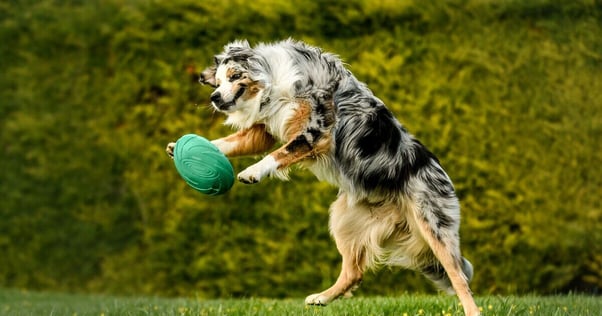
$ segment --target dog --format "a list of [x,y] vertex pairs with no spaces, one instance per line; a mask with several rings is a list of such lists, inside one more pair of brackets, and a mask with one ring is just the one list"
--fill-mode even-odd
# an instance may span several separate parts
[[[267,177],[287,178],[289,167],[298,164],[310,170],[320,180],[327,181],[339,188],[338,198],[330,207],[329,229],[342,258],[342,268],[339,277],[330,288],[307,297],[304,303],[312,305],[326,305],[338,297],[350,295],[359,285],[365,270],[385,266],[396,266],[421,272],[441,289],[451,294],[456,293],[467,316],[480,315],[469,286],[474,271],[471,263],[461,256],[459,240],[460,206],[453,185],[437,158],[402,125],[380,99],[348,70],[338,56],[301,42],[289,39],[273,43],[260,43],[252,48],[247,41],[234,41],[225,46],[223,52],[215,56],[213,65],[202,71],[199,82],[216,88],[209,98],[214,109],[227,115],[226,124],[238,130],[234,134],[211,141],[228,157],[262,154],[270,150],[278,143],[282,145],[237,175],[238,180],[247,184],[257,183]],[[175,144],[170,142],[165,150],[172,157]]]

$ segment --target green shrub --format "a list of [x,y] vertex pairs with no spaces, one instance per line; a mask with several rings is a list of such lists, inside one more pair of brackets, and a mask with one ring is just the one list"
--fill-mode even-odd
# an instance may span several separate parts
[[[0,5],[0,131],[1,144],[0,207],[0,286],[169,295],[196,294],[202,297],[258,296],[302,296],[330,285],[337,277],[340,260],[327,229],[329,203],[336,197],[336,188],[318,182],[306,171],[295,171],[289,184],[271,180],[250,187],[237,183],[227,195],[215,197],[202,196],[185,185],[164,153],[166,143],[192,131],[213,139],[231,132],[209,106],[210,88],[198,86],[196,75],[229,40],[247,37],[251,42],[279,40],[291,36],[340,54],[358,78],[365,82],[440,159],[454,181],[463,206],[462,249],[475,266],[474,290],[478,293],[596,291],[601,287],[602,217],[600,198],[602,156],[600,152],[602,83],[602,8],[596,1],[451,1],[443,4],[418,1],[226,1],[60,1],[5,2]],[[367,294],[388,294],[406,291],[433,291],[429,283],[417,273],[393,270],[368,275],[360,292]],[[233,159],[235,170],[240,171],[255,158]]]

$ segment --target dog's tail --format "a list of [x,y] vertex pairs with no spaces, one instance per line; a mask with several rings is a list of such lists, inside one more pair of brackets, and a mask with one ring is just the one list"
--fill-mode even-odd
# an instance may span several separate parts
[[[446,272],[439,262],[436,262],[421,269],[421,272],[428,278],[440,289],[451,295],[456,294],[451,284],[451,282]],[[468,282],[472,281],[473,273],[473,267],[471,263],[466,258],[462,258],[462,270]]]

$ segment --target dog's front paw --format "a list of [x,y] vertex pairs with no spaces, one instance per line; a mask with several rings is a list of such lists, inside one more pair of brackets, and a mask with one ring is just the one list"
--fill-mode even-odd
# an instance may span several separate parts
[[277,170],[278,164],[272,156],[268,155],[257,163],[251,166],[239,173],[237,177],[239,181],[247,184],[251,184],[256,183],[260,181],[265,177],[270,175]]
[[169,157],[173,159],[174,155],[174,149],[176,144],[175,142],[171,142],[167,145],[166,150],[166,152]]
[[314,305],[325,306],[332,300],[318,292],[317,294],[313,294],[308,296],[305,300],[305,304],[308,305]]

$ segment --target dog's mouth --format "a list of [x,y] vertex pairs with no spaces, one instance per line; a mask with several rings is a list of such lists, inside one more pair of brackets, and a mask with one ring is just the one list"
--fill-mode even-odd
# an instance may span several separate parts
[[227,112],[229,111],[236,106],[236,103],[239,98],[245,93],[246,89],[246,87],[241,87],[236,93],[232,99],[232,100],[226,102],[223,98],[219,97],[212,97],[212,104],[216,110],[223,112]]
[[226,102],[228,103],[223,103],[217,104],[213,103],[214,108],[218,111],[225,112],[227,112],[232,109],[235,105],[235,103],[233,102]]

